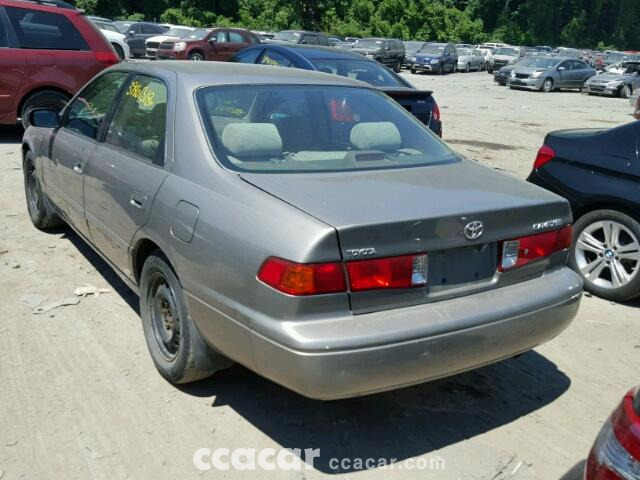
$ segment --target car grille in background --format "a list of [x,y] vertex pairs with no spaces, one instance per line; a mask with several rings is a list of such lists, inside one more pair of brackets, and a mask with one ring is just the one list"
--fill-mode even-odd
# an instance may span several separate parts
[[172,50],[174,45],[174,43],[164,42],[158,46],[159,49],[168,50]]
[[529,77],[529,75],[527,74],[518,74],[517,72],[516,77],[516,78],[521,79],[528,79]]
[[496,65],[504,66],[508,64],[508,61],[504,60],[495,60],[494,63]]
[[160,43],[158,42],[147,42],[146,45],[148,48],[152,48],[154,49],[158,48],[158,47]]

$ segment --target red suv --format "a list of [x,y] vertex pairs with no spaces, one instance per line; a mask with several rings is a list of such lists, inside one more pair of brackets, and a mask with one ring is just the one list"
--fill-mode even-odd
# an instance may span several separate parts
[[251,44],[261,43],[259,37],[246,29],[212,27],[205,29],[199,29],[180,39],[167,40],[159,45],[157,52],[157,59],[174,59],[199,61],[204,60],[226,61],[239,51]]
[[0,124],[15,124],[20,117],[24,127],[28,127],[28,112],[34,108],[43,107],[61,109],[76,91],[101,70],[120,61],[111,45],[81,11],[62,1],[50,0],[42,3],[26,0],[0,0]]

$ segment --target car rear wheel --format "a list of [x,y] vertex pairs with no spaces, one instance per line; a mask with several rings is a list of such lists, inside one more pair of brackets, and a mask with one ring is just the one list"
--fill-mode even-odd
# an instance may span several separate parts
[[123,48],[119,45],[115,43],[113,43],[112,46],[121,61],[125,60],[125,56]]
[[554,87],[554,83],[552,79],[548,78],[543,81],[541,90],[546,93],[548,93],[552,92]]
[[189,60],[194,61],[203,61],[204,59],[204,55],[198,52],[194,52],[189,55]]
[[231,362],[221,355],[210,351],[200,337],[188,313],[184,299],[182,286],[164,254],[156,249],[145,261],[141,272],[140,289],[140,309],[145,339],[156,368],[163,377],[172,383],[178,384],[192,382],[208,377],[218,370],[230,366]]
[[40,91],[27,98],[23,105],[20,113],[22,126],[25,130],[29,125],[29,115],[32,110],[38,108],[46,108],[61,111],[67,103],[69,99],[69,97],[57,91]]
[[40,182],[36,173],[35,164],[32,153],[29,150],[25,155],[23,168],[25,193],[28,211],[31,220],[34,226],[41,230],[45,230],[57,227],[63,224],[62,220],[54,213],[48,204]]
[[620,97],[626,99],[630,98],[632,94],[632,93],[631,89],[629,85],[623,85],[620,90]]
[[574,227],[574,240],[569,261],[572,268],[582,276],[585,283],[585,289],[598,296],[613,301],[624,301],[640,296],[640,225],[637,221],[625,214],[614,210],[599,210],[587,214],[579,218]]
[[396,62],[395,67],[394,65],[394,70],[396,73],[400,73],[402,68],[402,62],[399,58]]

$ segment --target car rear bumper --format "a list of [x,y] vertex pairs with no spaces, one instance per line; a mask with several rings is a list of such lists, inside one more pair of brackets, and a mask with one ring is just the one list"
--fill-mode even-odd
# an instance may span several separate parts
[[[582,289],[582,280],[570,269],[563,267],[542,277],[514,285],[463,297],[418,306],[354,316],[338,322],[333,319],[305,322],[287,329],[290,341],[280,335],[277,340],[255,332],[251,334],[255,368],[262,375],[307,397],[328,400],[364,395],[411,385],[463,372],[523,353],[555,337],[569,325],[578,310]],[[394,327],[394,341],[385,341],[383,336],[376,333]],[[312,337],[314,348],[299,348]]]

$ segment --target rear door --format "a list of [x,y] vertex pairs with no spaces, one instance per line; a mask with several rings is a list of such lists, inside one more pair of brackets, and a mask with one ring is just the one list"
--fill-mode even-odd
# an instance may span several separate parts
[[237,52],[243,49],[249,45],[249,41],[242,32],[231,30],[230,29],[227,33],[228,36],[227,49],[224,60],[227,60]]
[[82,234],[87,235],[87,226],[85,218],[83,200],[84,173],[98,143],[100,129],[112,106],[120,89],[124,84],[129,74],[125,72],[111,72],[101,76],[86,87],[67,108],[62,119],[62,126],[55,134],[48,163],[44,165],[44,179],[46,191],[52,200]]
[[229,50],[228,41],[228,34],[226,29],[218,29],[213,32],[210,35],[207,45],[205,55],[205,60],[216,61],[221,61],[225,60]]
[[130,242],[137,230],[147,221],[155,195],[169,172],[165,169],[166,147],[168,89],[164,80],[155,77],[136,75],[124,89],[119,101],[105,129],[104,141],[96,147],[91,163],[86,171],[84,195],[85,211],[91,237],[96,245],[111,261],[115,266],[127,275],[131,275],[128,252]]
[[22,50],[18,48],[13,38],[9,34],[9,26],[5,16],[4,9],[0,7],[0,72],[3,72],[0,76],[0,117],[17,113],[17,96],[25,76],[26,66],[25,57]]

